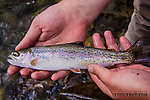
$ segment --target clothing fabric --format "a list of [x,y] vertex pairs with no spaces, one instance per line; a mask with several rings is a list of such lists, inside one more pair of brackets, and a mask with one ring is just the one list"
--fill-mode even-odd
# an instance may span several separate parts
[[125,36],[131,43],[132,44],[134,43],[142,37],[144,36],[149,37],[150,37],[150,0],[134,0],[134,11],[132,15],[131,20],[129,24],[128,29],[125,35]]

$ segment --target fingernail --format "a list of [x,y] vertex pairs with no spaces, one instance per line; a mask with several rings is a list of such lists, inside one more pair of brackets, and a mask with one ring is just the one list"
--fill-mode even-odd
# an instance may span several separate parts
[[18,50],[18,44],[15,48],[15,50]]
[[18,47],[21,43],[21,41],[15,48],[15,50],[19,50]]
[[91,65],[88,66],[88,71],[91,73],[93,73],[93,66]]

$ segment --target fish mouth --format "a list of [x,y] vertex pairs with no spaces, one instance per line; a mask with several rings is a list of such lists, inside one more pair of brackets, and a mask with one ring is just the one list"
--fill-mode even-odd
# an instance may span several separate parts
[[9,60],[13,60],[9,55],[7,59]]
[[13,61],[14,60],[10,57],[8,57],[7,60],[9,63]]
[[10,56],[8,56],[7,60],[10,64],[13,60],[14,61],[16,60],[14,59]]

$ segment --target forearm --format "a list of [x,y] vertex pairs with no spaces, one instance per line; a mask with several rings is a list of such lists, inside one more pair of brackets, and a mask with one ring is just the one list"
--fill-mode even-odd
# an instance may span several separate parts
[[63,7],[64,10],[65,8],[66,13],[71,15],[69,16],[71,17],[75,17],[79,16],[78,17],[82,18],[87,21],[88,24],[91,24],[96,18],[107,6],[111,1],[112,0],[63,0],[59,3],[62,3]]

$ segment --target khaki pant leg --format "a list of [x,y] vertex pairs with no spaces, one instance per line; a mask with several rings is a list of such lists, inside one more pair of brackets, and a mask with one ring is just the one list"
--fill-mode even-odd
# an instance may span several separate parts
[[129,24],[128,29],[125,35],[125,36],[132,44],[139,39],[144,36],[149,37],[150,37],[150,0],[134,0],[134,12],[131,18],[131,20]]

